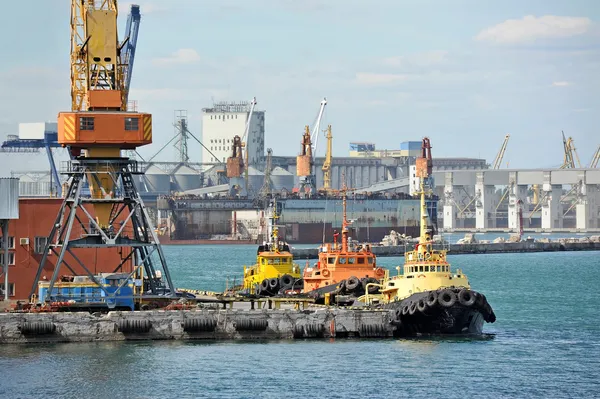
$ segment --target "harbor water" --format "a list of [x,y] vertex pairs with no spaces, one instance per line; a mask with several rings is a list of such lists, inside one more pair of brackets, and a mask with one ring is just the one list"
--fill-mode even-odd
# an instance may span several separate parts
[[[384,340],[313,340],[258,342],[150,342],[0,346],[0,368],[4,371],[0,382],[0,397],[11,398],[55,397],[60,398],[103,397],[150,398],[349,398],[357,397],[378,398],[420,397],[435,398],[475,397],[492,398],[538,397],[577,398],[597,397],[600,387],[600,324],[598,320],[600,256],[599,252],[556,252],[520,254],[449,255],[453,268],[460,268],[468,275],[472,288],[485,294],[497,315],[497,323],[484,325],[485,336],[481,338],[390,339]],[[256,245],[215,246],[164,246],[173,279],[178,287],[219,291],[225,289],[225,276],[240,279],[242,264],[251,264],[256,255]],[[377,263],[392,270],[403,262],[403,258],[380,258]]]

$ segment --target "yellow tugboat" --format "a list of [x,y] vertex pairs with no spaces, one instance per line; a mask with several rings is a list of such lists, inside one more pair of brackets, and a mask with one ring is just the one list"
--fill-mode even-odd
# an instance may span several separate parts
[[244,271],[243,290],[250,294],[255,294],[265,296],[270,296],[302,290],[302,282],[300,272],[300,266],[293,262],[293,256],[287,243],[280,241],[278,227],[275,223],[279,217],[276,199],[271,202],[267,213],[269,221],[268,228],[268,240],[258,247],[257,254],[257,262],[252,266],[248,267],[244,266]]
[[367,294],[360,297],[357,301],[373,305],[378,304],[383,307],[393,309],[397,335],[434,334],[481,334],[484,321],[492,323],[497,319],[484,294],[472,290],[467,277],[459,268],[453,273],[447,259],[447,249],[434,249],[427,225],[427,212],[425,200],[425,182],[429,180],[432,172],[431,149],[429,139],[424,137],[422,147],[422,156],[416,160],[417,177],[421,179],[420,188],[421,206],[420,237],[413,250],[405,252],[405,262],[403,267],[397,266],[398,275],[390,277],[387,271],[381,284],[369,284],[380,288],[380,293],[376,295]]

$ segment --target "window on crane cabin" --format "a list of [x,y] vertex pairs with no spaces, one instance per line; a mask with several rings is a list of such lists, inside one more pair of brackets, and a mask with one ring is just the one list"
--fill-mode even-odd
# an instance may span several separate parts
[[91,131],[95,130],[94,129],[94,117],[80,117],[80,130]]
[[125,118],[125,130],[128,131],[138,131],[139,129],[139,125],[138,127],[139,122],[139,118],[135,117],[131,118]]

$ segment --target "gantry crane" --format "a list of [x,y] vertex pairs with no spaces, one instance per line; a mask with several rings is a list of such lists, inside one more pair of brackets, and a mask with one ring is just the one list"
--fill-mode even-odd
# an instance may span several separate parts
[[331,173],[332,153],[332,140],[331,125],[328,125],[326,136],[327,142],[327,146],[325,158],[322,168],[323,172],[323,190],[327,193],[331,188],[331,176],[330,171]]
[[502,145],[494,161],[493,168],[494,169],[499,169],[501,166],[502,161],[505,153],[510,136],[509,134],[506,134]]
[[315,188],[315,181],[313,171],[313,156],[312,143],[309,126],[305,126],[305,131],[302,138],[300,155],[297,156],[296,164],[297,168],[297,175],[299,178],[299,189],[301,193],[311,193],[309,192]]
[[229,180],[230,190],[229,195],[234,196],[238,195],[243,196],[247,195],[247,190],[241,177],[247,167],[245,167],[242,149],[243,143],[239,135],[235,135],[233,139],[231,156],[227,158],[226,171]]
[[[69,148],[73,159],[64,173],[70,175],[70,183],[62,205],[47,241],[29,297],[34,297],[43,269],[54,268],[44,302],[64,301],[55,285],[63,264],[75,275],[77,269],[88,277],[102,291],[100,303],[110,308],[115,306],[117,297],[124,285],[133,285],[132,279],[138,282],[133,289],[135,302],[138,307],[150,300],[154,305],[176,295],[165,258],[147,211],[134,183],[133,174],[141,174],[136,161],[122,156],[121,150],[134,150],[138,147],[152,143],[152,116],[147,113],[127,111],[128,88],[125,81],[125,64],[121,57],[124,44],[118,41],[117,27],[118,7],[117,0],[71,0],[71,111],[58,113],[58,144]],[[101,282],[89,266],[81,263],[75,253],[80,248],[97,248],[98,258],[102,259],[103,250],[110,247],[126,248],[122,252],[124,257],[120,264],[111,265],[101,261],[95,266],[105,271],[124,272],[116,287],[109,287]],[[90,196],[83,195],[81,188],[87,182],[90,188]],[[58,258],[53,265],[47,262],[49,254],[55,254]],[[68,262],[74,259],[77,264],[69,265],[65,257],[68,252]],[[155,251],[158,255],[158,262],[152,261]]]
[[[563,130],[562,134],[564,153],[564,158],[563,163],[559,169],[576,168],[581,168],[581,164],[577,153],[574,144],[573,145],[574,140],[570,136],[567,140]],[[574,163],[576,159],[577,163]]]
[[313,168],[314,164],[314,154],[316,154],[320,125],[327,102],[325,97],[320,104],[320,109],[313,126],[312,135],[308,125],[305,126],[305,131],[302,137],[301,146],[301,151],[297,158],[297,175],[299,178],[299,188],[300,192],[309,194],[316,190],[316,181]]

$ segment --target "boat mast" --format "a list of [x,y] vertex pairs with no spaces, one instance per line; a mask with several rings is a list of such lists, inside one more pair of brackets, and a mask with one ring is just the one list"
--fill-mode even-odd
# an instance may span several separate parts
[[[428,216],[425,198],[425,183],[426,179],[429,179],[432,174],[432,166],[431,147],[429,138],[425,137],[422,141],[422,156],[416,159],[416,176],[420,178],[420,198],[421,202],[420,217],[420,231],[419,244],[425,244],[430,241],[427,226],[427,220]],[[424,249],[424,245],[419,245],[420,250]]]
[[272,206],[272,210],[270,220],[271,218],[271,228],[270,241],[271,251],[279,252],[279,248],[278,229],[276,222],[279,217],[277,214],[277,207],[276,200],[277,199],[273,198]]
[[347,252],[348,246],[347,240],[348,238],[348,223],[346,218],[347,214],[346,209],[347,204],[346,195],[346,189],[345,182],[344,182],[342,190],[342,203],[343,207],[342,224],[342,251],[343,253]]

